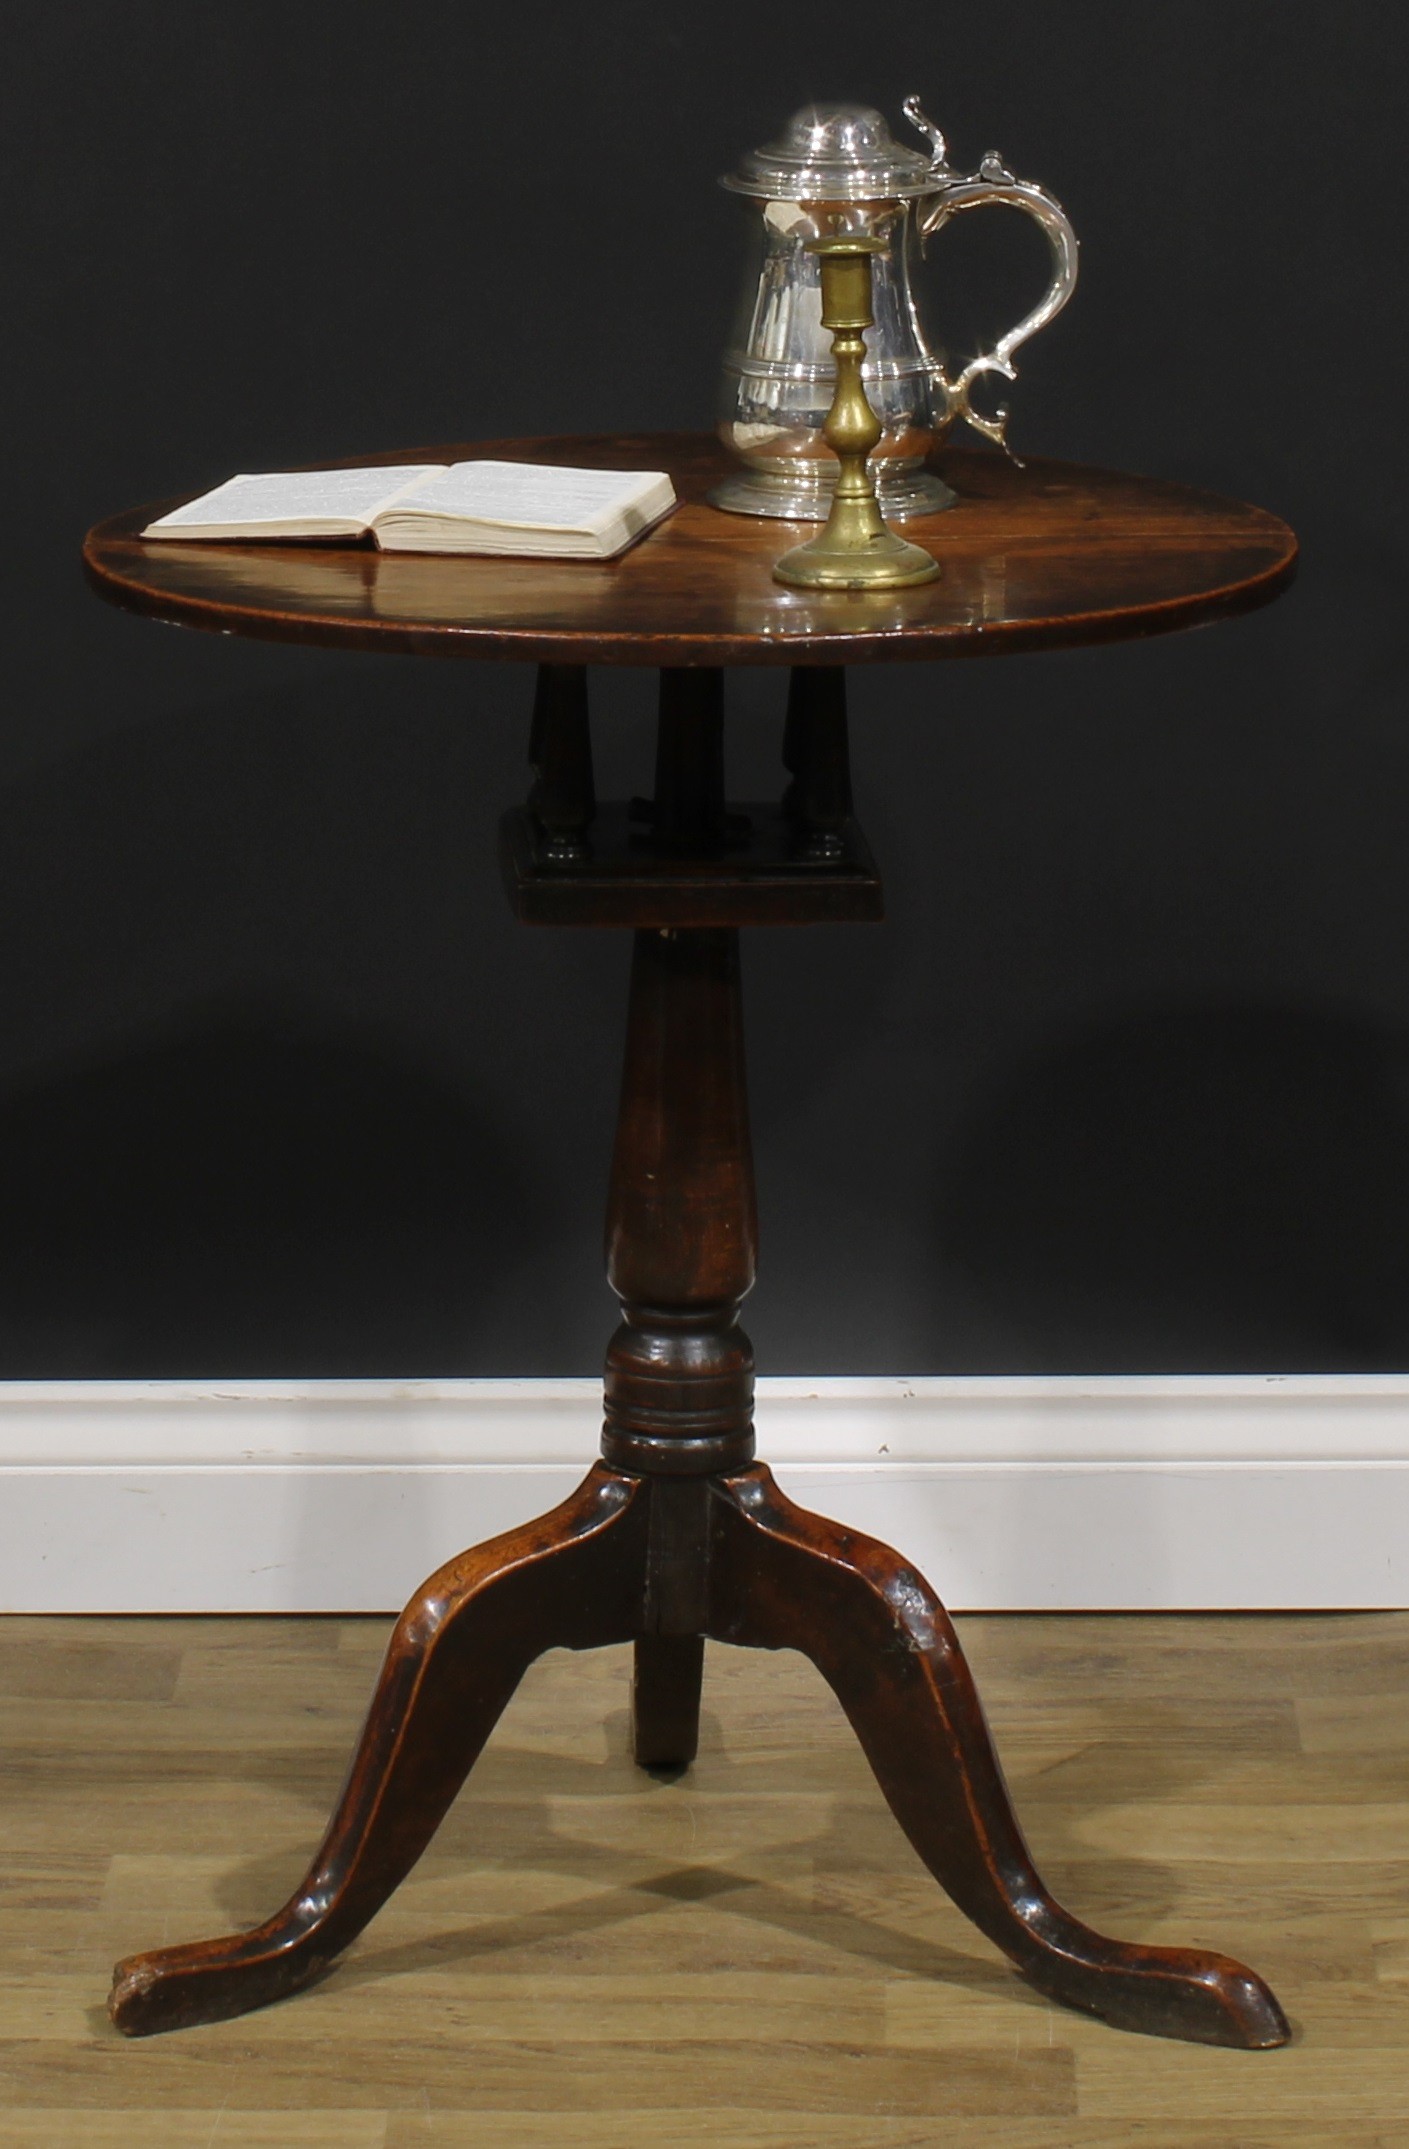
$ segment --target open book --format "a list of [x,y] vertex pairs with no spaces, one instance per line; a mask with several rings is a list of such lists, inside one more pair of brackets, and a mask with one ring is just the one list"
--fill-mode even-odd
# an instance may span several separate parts
[[602,559],[621,553],[675,505],[675,491],[666,473],[567,468],[486,460],[440,465],[388,466],[237,476],[146,526],[144,539],[234,540],[358,539],[369,533],[384,550],[507,554]]

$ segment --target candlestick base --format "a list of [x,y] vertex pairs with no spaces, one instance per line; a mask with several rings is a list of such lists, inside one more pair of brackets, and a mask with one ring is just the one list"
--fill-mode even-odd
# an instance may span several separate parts
[[864,590],[920,585],[940,576],[940,564],[926,551],[883,526],[860,541],[840,540],[830,527],[820,535],[788,551],[776,563],[772,572],[779,582],[801,588]]

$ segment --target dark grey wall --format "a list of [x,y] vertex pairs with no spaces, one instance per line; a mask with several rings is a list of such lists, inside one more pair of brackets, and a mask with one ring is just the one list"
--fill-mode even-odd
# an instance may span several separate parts
[[[1214,485],[1285,513],[1306,543],[1298,588],[1255,619],[1143,646],[855,678],[858,797],[890,887],[889,926],[753,936],[746,948],[765,1256],[749,1323],[771,1371],[1396,1367],[1409,1357],[1404,455],[1402,18],[1380,5],[1011,0],[999,11],[818,0],[805,9],[602,0],[595,6],[69,4],[10,18],[6,188],[6,710],[0,752],[0,1375],[585,1372],[597,1363],[610,1309],[596,1266],[627,951],[616,936],[530,933],[511,924],[491,859],[495,815],[520,789],[530,677],[515,670],[306,654],[157,629],[96,603],[75,564],[83,527],[128,503],[258,468],[450,436],[708,423],[740,236],[715,175],[813,94],[897,104],[918,87],[965,162],[992,146],[1061,194],[1085,242],[1081,291],[1027,358],[1015,397],[1019,445]],[[1019,304],[1040,264],[999,216],[952,234],[940,307],[958,349]],[[741,673],[730,689],[737,790],[773,782],[783,682]],[[606,775],[640,787],[652,682],[618,673],[598,682]]]

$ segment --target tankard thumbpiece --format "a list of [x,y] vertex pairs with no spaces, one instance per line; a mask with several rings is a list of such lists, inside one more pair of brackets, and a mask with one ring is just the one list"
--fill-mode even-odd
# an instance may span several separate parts
[[[821,312],[821,262],[810,241],[865,234],[888,242],[874,269],[874,315],[863,370],[865,392],[882,425],[871,465],[882,510],[889,519],[927,513],[951,503],[953,494],[923,463],[932,448],[960,417],[999,445],[1006,445],[1007,411],[989,417],[972,402],[972,389],[985,374],[1013,380],[1015,352],[1066,305],[1077,279],[1077,240],[1060,204],[1041,187],[1016,178],[993,152],[969,175],[951,169],[943,136],[911,96],[904,114],[929,143],[929,155],[896,142],[880,112],[859,105],[813,104],[795,113],[778,140],[748,154],[720,184],[749,204],[752,247],[723,373],[719,434],[746,467],[712,492],[713,503],[734,512],[806,520],[827,518],[838,467],[823,435],[837,374]],[[992,347],[953,372],[922,326],[915,296],[917,266],[927,239],[964,210],[995,202],[1023,210],[1040,223],[1052,253],[1052,277],[1042,301]]]

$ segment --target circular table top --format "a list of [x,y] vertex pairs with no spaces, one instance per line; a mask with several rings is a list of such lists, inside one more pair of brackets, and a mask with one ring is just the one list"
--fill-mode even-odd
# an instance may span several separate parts
[[873,593],[792,591],[771,579],[773,560],[817,527],[733,515],[710,507],[704,494],[734,464],[710,435],[548,436],[436,446],[346,459],[349,464],[497,459],[670,471],[682,505],[642,541],[611,563],[387,553],[363,546],[144,542],[136,532],[178,501],[155,502],[97,525],[84,541],[85,568],[100,593],[124,608],[210,631],[305,643],[489,659],[670,666],[848,663],[977,655],[1148,636],[1250,609],[1274,596],[1291,579],[1298,547],[1291,529],[1267,511],[1173,483],[1035,458],[1021,468],[993,452],[944,450],[934,464],[960,496],[953,508],[901,526],[941,561],[941,579],[919,588]]

